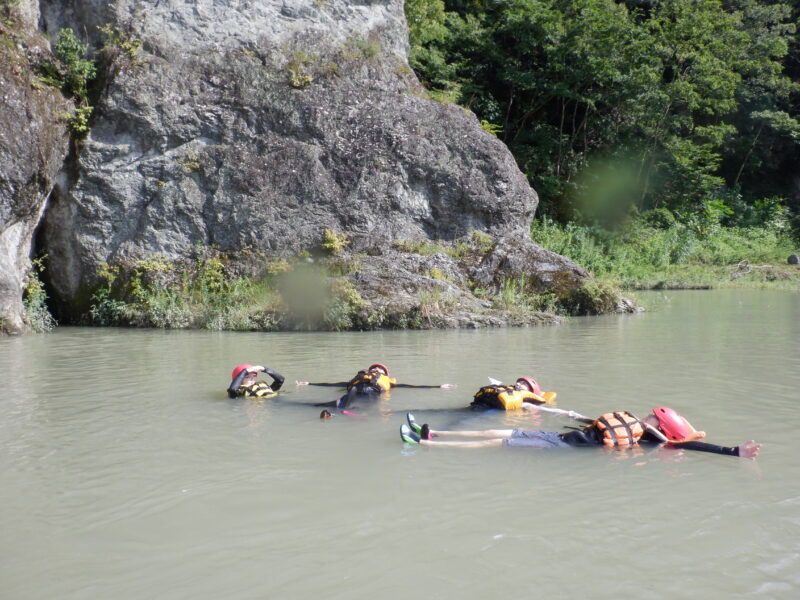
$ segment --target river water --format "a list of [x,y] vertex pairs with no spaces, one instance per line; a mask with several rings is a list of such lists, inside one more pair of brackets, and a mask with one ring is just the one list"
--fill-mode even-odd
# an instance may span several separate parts
[[[507,330],[344,333],[247,333],[61,328],[51,334],[0,339],[0,372],[5,385],[0,408],[0,598],[18,600],[137,599],[402,599],[410,597],[476,599],[587,596],[594,598],[800,598],[800,468],[797,441],[800,370],[800,294],[767,291],[655,292],[641,298],[656,309],[642,314],[574,319],[561,326]],[[456,411],[423,411],[464,407],[489,376],[509,382],[523,373],[537,377],[545,390],[557,391],[559,406],[593,416],[618,408],[644,415],[653,406],[671,405],[708,434],[707,441],[731,446],[752,438],[764,444],[758,461],[662,449],[612,454],[596,448],[543,451],[512,449],[467,450],[403,446],[397,432],[408,408],[436,427],[525,427],[558,430],[569,423],[556,415],[464,415]],[[294,380],[342,381],[376,360],[388,364],[401,383],[458,383],[457,390],[400,390],[358,415],[319,420],[319,408],[304,404],[336,398],[335,388],[294,386]],[[233,366],[241,362],[266,363],[288,378],[280,401],[228,400],[224,393]]]

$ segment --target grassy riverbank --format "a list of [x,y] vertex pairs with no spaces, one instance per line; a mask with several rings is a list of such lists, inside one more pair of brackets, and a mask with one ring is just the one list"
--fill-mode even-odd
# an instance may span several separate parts
[[[614,230],[571,224],[562,225],[546,219],[532,222],[531,237],[542,246],[575,261],[596,277],[568,296],[552,291],[533,293],[525,277],[504,280],[496,290],[485,289],[470,280],[448,275],[447,257],[457,263],[478,264],[494,245],[490,236],[477,234],[455,243],[395,242],[395,250],[418,258],[439,256],[446,262],[425,269],[423,284],[405,304],[397,301],[398,290],[387,290],[377,296],[395,297],[394,305],[382,301],[363,286],[367,273],[384,272],[386,265],[370,265],[368,256],[346,253],[344,243],[327,245],[328,256],[313,257],[307,253],[288,259],[274,259],[256,252],[239,253],[234,261],[213,249],[197,247],[193,256],[176,262],[158,257],[103,266],[98,275],[101,282],[91,293],[87,312],[71,321],[95,325],[226,330],[367,330],[381,328],[451,327],[468,303],[479,302],[477,313],[488,319],[481,327],[494,322],[514,325],[553,321],[554,315],[599,314],[619,310],[620,295],[634,290],[671,289],[758,288],[800,290],[800,266],[787,264],[787,257],[799,248],[786,219],[777,219],[759,226],[723,227],[719,222],[692,220],[684,223],[663,210],[635,217]],[[45,288],[37,276],[44,271],[44,260],[35,263],[26,294],[29,327],[44,332],[56,324],[47,310]],[[348,276],[357,272],[361,275],[355,281]]]
[[533,240],[551,250],[570,258],[588,270],[600,281],[624,290],[647,289],[685,289],[744,288],[800,289],[800,266],[787,264],[788,256],[797,252],[800,245],[792,236],[787,221],[781,219],[758,226],[723,226],[719,223],[696,220],[681,222],[665,211],[655,211],[630,220],[614,230],[573,224],[562,225],[546,219],[534,221],[530,230]]

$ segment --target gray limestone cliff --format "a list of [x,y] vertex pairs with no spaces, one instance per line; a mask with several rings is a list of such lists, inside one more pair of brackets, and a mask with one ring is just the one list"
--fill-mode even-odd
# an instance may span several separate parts
[[[177,261],[199,246],[213,248],[234,259],[237,252],[254,250],[268,256],[288,256],[320,247],[325,229],[349,234],[352,250],[372,257],[351,278],[369,299],[372,284],[398,265],[390,248],[395,240],[456,240],[477,229],[505,241],[503,257],[488,258],[475,275],[489,284],[503,267],[511,277],[530,272],[539,289],[546,289],[546,277],[537,277],[534,256],[546,256],[528,237],[528,226],[539,201],[504,144],[481,128],[475,116],[458,106],[431,102],[407,65],[407,32],[401,0],[40,0],[39,25],[52,39],[65,26],[79,32],[102,62],[90,133],[64,167],[49,196],[53,165],[38,179],[37,206],[29,211],[32,224],[47,201],[36,250],[49,254],[48,289],[60,319],[73,320],[86,312],[100,265],[156,255]],[[54,132],[33,132],[28,154],[66,157],[62,125],[59,140]],[[589,275],[565,258],[547,252],[544,270],[569,273],[560,284],[576,290]],[[108,47],[109,26],[119,40],[141,40],[141,52],[135,54]],[[15,244],[22,250],[32,231],[30,226]],[[9,204],[18,208],[25,204],[18,191]],[[460,299],[471,310],[476,298]],[[408,273],[422,271],[419,259]],[[18,159],[30,163],[20,150]]]
[[0,332],[20,333],[26,326],[22,300],[30,265],[30,255],[33,236],[44,209],[47,197],[67,155],[69,138],[64,117],[70,110],[70,103],[63,98],[60,92],[39,82],[35,65],[49,55],[47,40],[37,32],[38,9],[33,3],[6,8],[0,26]]

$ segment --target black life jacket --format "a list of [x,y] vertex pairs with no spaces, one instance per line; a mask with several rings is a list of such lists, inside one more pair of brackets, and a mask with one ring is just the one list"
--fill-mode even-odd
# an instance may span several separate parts
[[348,392],[354,389],[358,393],[362,394],[377,393],[384,391],[380,381],[381,377],[385,377],[381,372],[373,371],[361,370],[347,385]]
[[474,397],[470,407],[476,410],[498,409],[506,410],[520,407],[515,404],[521,404],[521,399],[517,398],[519,391],[514,386],[506,385],[491,385],[480,388]]

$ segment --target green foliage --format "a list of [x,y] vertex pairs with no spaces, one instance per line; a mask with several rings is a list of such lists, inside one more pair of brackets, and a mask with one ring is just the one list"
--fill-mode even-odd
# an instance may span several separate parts
[[77,107],[72,113],[66,116],[69,128],[77,139],[85,138],[90,129],[89,123],[89,119],[93,111],[93,106],[83,105]]
[[310,64],[317,59],[317,56],[308,54],[303,51],[299,50],[294,53],[293,57],[286,66],[286,70],[288,77],[288,82],[290,86],[297,89],[301,89],[313,82],[313,77],[308,70]]
[[428,94],[431,99],[442,104],[455,104],[459,101],[461,94],[461,87],[457,85],[451,85],[441,89],[435,88],[429,90]]
[[495,136],[498,136],[503,130],[502,126],[495,124],[483,119],[480,123],[482,129]]
[[345,233],[337,233],[336,231],[329,229],[324,229],[323,236],[322,248],[332,255],[337,255],[344,251],[350,243],[349,236]]
[[764,216],[766,220],[747,227],[723,226],[719,223],[727,214],[723,199],[717,199],[702,212],[677,215],[663,209],[645,213],[613,231],[572,223],[561,225],[548,218],[534,221],[531,230],[532,239],[546,248],[570,258],[603,280],[619,282],[627,286],[646,286],[663,280],[674,268],[683,267],[693,278],[698,271],[688,268],[700,264],[706,268],[728,266],[745,259],[752,262],[781,264],[792,251],[793,245],[786,220],[773,216],[781,213],[777,200],[771,205],[772,211],[765,209]]
[[425,274],[429,277],[438,280],[452,282],[453,278],[446,275],[439,267],[433,267]]
[[365,303],[355,287],[348,279],[338,278],[331,282],[330,287],[331,298],[327,302],[323,315],[324,329],[335,331],[347,330],[353,327],[355,314],[365,307]]
[[703,210],[709,198],[725,187],[741,190],[742,202],[733,211],[764,198],[789,194],[800,155],[800,106],[798,88],[800,49],[795,24],[800,14],[787,3],[759,0],[626,1],[604,0],[500,0],[496,2],[449,0],[409,0],[405,5],[412,51],[409,60],[434,97],[455,97],[506,142],[541,197],[541,210],[564,221],[597,222],[610,227],[626,217],[631,208],[665,207],[682,212]]
[[366,59],[372,59],[380,53],[381,47],[380,41],[375,36],[371,36],[365,39],[361,39],[355,38],[350,40],[350,44],[361,53],[362,57]]
[[103,326],[117,325],[122,322],[125,314],[126,302],[113,298],[114,284],[119,275],[119,267],[111,266],[106,263],[101,263],[97,273],[98,278],[101,282],[92,296],[92,302],[88,316],[92,323]]
[[41,75],[39,82],[61,88],[64,93],[73,98],[77,106],[73,112],[64,116],[75,139],[82,139],[89,133],[89,120],[94,108],[89,105],[88,94],[88,85],[96,75],[96,69],[95,62],[86,58],[88,46],[80,43],[72,29],[61,29],[58,33],[52,52],[59,62],[45,62],[40,65]]
[[472,241],[476,246],[480,254],[486,254],[494,248],[494,241],[491,235],[488,233],[476,230],[472,230],[470,233],[470,237]]
[[567,298],[559,299],[558,304],[565,313],[572,315],[592,315],[607,314],[614,311],[620,298],[619,291],[610,284],[589,279],[582,286]]
[[398,239],[393,241],[393,246],[398,250],[402,252],[424,255],[442,254],[447,253],[447,249],[442,245],[429,240],[414,240]]
[[84,103],[88,102],[88,84],[96,76],[96,67],[94,61],[85,58],[87,53],[88,46],[80,43],[72,29],[67,28],[59,30],[53,50],[55,57],[62,63],[63,67],[59,72],[62,77],[62,82],[65,93]]
[[107,23],[106,25],[97,27],[105,36],[106,40],[102,50],[107,53],[112,54],[121,54],[134,64],[138,64],[142,43],[141,39],[131,36],[117,27]]
[[45,269],[44,262],[47,256],[43,256],[32,261],[32,266],[28,274],[23,297],[24,317],[25,323],[34,331],[39,333],[51,330],[57,325],[47,307],[47,296],[44,285],[41,279],[41,275]]
[[217,330],[267,330],[284,329],[311,330],[341,330],[369,324],[370,315],[365,314],[366,304],[353,284],[344,277],[331,277],[324,267],[301,260],[291,261],[284,259],[268,261],[261,276],[253,277],[235,276],[227,266],[225,256],[212,249],[197,247],[192,260],[171,261],[159,256],[111,265],[104,264],[97,270],[98,282],[87,318],[95,325],[123,325],[164,328],[203,328]]

